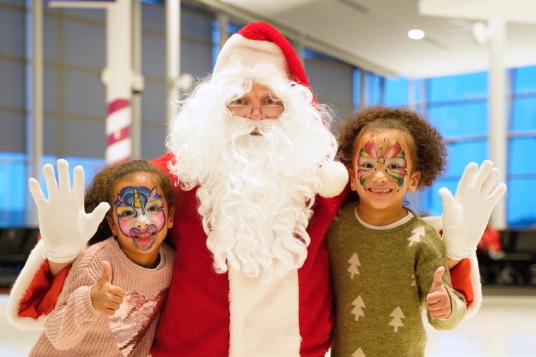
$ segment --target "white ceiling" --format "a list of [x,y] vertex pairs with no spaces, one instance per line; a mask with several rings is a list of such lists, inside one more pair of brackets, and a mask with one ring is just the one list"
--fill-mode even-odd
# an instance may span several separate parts
[[[488,46],[478,44],[473,40],[471,25],[486,17],[484,9],[493,9],[495,16],[515,8],[517,14],[523,14],[525,19],[511,18],[507,24],[504,62],[507,67],[518,67],[536,64],[536,0],[422,0],[421,6],[427,11],[445,13],[456,18],[420,15],[419,10],[419,0],[272,0],[268,1],[252,0],[200,0],[208,5],[218,5],[227,12],[254,20],[268,21],[287,35],[303,38],[306,45],[318,48],[357,66],[385,75],[413,78],[432,77],[488,70]],[[426,35],[421,41],[412,40],[407,37],[407,31],[417,28],[424,30]],[[473,3],[473,7],[461,6]],[[533,18],[535,23],[527,23]],[[456,9],[456,5],[464,9]]]

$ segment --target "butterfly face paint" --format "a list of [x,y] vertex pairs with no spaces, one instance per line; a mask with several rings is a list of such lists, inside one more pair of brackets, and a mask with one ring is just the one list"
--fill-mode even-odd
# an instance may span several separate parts
[[407,176],[407,162],[404,151],[401,148],[400,144],[397,139],[391,147],[389,138],[384,138],[378,145],[375,136],[371,134],[371,137],[364,147],[359,150],[357,176],[361,185],[366,188],[366,182],[374,175],[377,170],[382,170],[395,181],[399,188],[403,186],[405,177]]
[[157,233],[164,228],[166,221],[162,196],[158,195],[155,187],[151,190],[146,187],[140,186],[127,186],[120,191],[114,204],[119,228],[124,236],[131,238],[138,249],[145,251],[149,250],[155,243]]

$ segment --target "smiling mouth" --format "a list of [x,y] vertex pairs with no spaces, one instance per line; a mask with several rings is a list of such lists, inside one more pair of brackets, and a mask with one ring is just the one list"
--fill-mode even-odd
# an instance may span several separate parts
[[133,238],[138,239],[145,239],[150,238],[156,234],[155,232],[145,232],[147,233],[143,233],[133,236]]
[[373,193],[375,193],[384,194],[392,192],[392,189],[384,189],[380,190],[376,189],[370,189],[370,188],[367,190]]
[[249,134],[252,136],[262,136],[262,134],[257,130],[259,129],[255,129]]

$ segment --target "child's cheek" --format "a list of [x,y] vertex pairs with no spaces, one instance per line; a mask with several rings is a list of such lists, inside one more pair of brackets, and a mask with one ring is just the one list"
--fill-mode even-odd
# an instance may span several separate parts
[[365,182],[370,178],[373,172],[373,171],[368,170],[364,170],[360,169],[357,174],[359,179],[359,181],[362,186],[365,186]]
[[162,230],[165,224],[166,220],[165,214],[163,210],[158,210],[155,215],[152,223],[157,227],[156,231],[158,232]]
[[122,218],[118,219],[118,224],[120,229],[124,236],[131,237],[130,230],[131,227],[129,226],[131,225],[128,219],[120,219]]

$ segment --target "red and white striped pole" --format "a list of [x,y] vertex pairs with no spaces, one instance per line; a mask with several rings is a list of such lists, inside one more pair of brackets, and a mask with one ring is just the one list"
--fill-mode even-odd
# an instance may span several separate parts
[[133,47],[134,31],[139,31],[133,27],[133,16],[134,6],[139,6],[138,0],[116,0],[107,7],[106,36],[106,59],[107,63],[101,79],[106,86],[106,102],[108,107],[106,120],[105,131],[107,138],[107,144],[105,152],[105,158],[108,163],[115,162],[124,162],[133,158],[133,116],[132,103],[133,91],[139,92],[143,91],[143,77],[139,74],[134,72],[133,65],[134,51]]
[[106,162],[124,162],[130,160],[132,156],[132,141],[131,137],[132,115],[131,101],[134,78],[132,67],[132,0],[116,0],[114,4],[107,8],[106,35],[106,54],[107,64],[101,79],[106,85],[106,100],[108,108],[105,129],[107,137],[107,145],[105,153]]
[[131,98],[116,98],[108,103],[108,113],[106,119],[106,126],[107,144],[105,154],[106,162],[124,162],[130,160],[132,155],[131,125],[132,121]]

